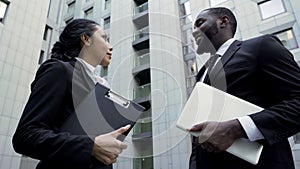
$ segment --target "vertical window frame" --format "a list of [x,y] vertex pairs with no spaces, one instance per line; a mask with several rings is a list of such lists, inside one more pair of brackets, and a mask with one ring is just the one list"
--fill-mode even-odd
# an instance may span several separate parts
[[0,23],[4,23],[5,21],[5,20],[7,13],[10,3],[10,1],[8,0],[0,0],[0,4],[1,3],[5,5],[6,5],[5,10],[4,8],[3,16],[0,16]]

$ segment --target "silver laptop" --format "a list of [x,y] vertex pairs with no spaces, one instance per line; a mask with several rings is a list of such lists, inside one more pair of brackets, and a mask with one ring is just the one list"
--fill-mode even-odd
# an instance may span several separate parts
[[[178,119],[176,125],[179,128],[186,131],[196,124],[207,121],[225,121],[237,118],[243,116],[262,111],[262,108],[239,98],[212,87],[200,82],[198,82],[195,86]],[[262,151],[263,147],[262,145],[256,142],[252,142],[247,139],[237,139],[226,151],[232,154],[253,164],[257,164]],[[189,132],[195,136],[199,136],[201,132]]]

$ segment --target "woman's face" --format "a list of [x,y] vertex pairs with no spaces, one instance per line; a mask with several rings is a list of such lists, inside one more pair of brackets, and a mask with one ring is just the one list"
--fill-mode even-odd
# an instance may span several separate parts
[[107,36],[104,31],[100,26],[96,26],[96,29],[92,36],[90,37],[88,41],[88,45],[86,45],[84,46],[84,50],[85,50],[83,58],[86,58],[86,61],[92,65],[95,66],[100,65],[104,66],[108,66],[110,64],[110,60],[112,55],[112,48],[108,41],[107,40]]

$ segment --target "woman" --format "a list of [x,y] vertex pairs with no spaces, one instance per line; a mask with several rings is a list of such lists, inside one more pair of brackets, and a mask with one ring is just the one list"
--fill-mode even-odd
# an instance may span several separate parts
[[68,116],[74,112],[74,108],[89,92],[97,82],[105,84],[105,80],[100,77],[95,76],[93,71],[98,64],[105,66],[109,65],[112,53],[112,49],[107,40],[104,30],[94,21],[83,19],[76,19],[67,25],[59,37],[59,41],[54,44],[51,53],[51,58],[41,65],[31,86],[31,94],[25,108],[13,138],[13,144],[15,151],[30,157],[41,160],[36,169],[72,168],[73,169],[102,168],[112,168],[112,163],[116,162],[116,157],[128,146],[124,143],[116,139],[119,135],[128,130],[131,127],[128,125],[110,133],[92,137],[85,135],[73,135],[67,132],[63,132],[60,128]]

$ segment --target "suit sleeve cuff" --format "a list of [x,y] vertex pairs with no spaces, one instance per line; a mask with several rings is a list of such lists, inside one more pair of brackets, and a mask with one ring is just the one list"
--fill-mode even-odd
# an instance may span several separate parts
[[264,139],[264,137],[255,124],[252,119],[248,116],[245,116],[237,118],[244,130],[247,135],[249,140],[252,141],[254,141]]

